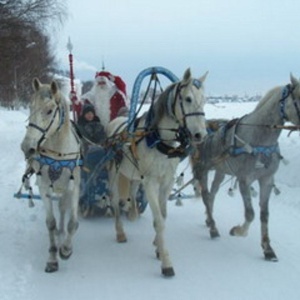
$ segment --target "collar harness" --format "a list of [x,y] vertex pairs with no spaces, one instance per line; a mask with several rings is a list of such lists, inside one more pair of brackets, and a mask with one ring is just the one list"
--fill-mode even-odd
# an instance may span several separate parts
[[[73,174],[75,167],[83,165],[83,161],[81,156],[81,152],[62,153],[52,150],[43,148],[40,146],[43,141],[47,139],[47,134],[49,130],[53,124],[58,113],[59,117],[59,123],[56,132],[58,132],[62,127],[65,121],[65,110],[57,104],[55,111],[51,120],[49,124],[45,129],[41,127],[34,123],[30,122],[28,126],[36,129],[42,133],[42,135],[38,142],[38,153],[44,153],[32,158],[39,163],[40,167],[36,175],[41,175],[41,171],[44,166],[49,166],[48,175],[50,179],[52,184],[60,177],[64,168],[69,169],[71,174],[70,179],[74,179]],[[74,156],[74,155],[78,157],[71,159],[61,159],[64,157],[70,156]],[[45,155],[45,153],[49,153],[59,158],[53,158]],[[79,139],[75,132],[73,131],[75,135],[77,141],[80,145]]]

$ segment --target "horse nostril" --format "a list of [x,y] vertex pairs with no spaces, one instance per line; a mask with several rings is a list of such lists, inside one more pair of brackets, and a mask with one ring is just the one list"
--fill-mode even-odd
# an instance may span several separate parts
[[27,160],[29,158],[35,153],[35,149],[34,148],[30,148],[27,152],[26,154],[25,152],[25,156]]
[[200,133],[196,133],[194,137],[196,138],[194,139],[201,140],[201,136],[202,137]]
[[35,153],[35,149],[34,148],[30,148],[28,152],[29,155],[31,155]]

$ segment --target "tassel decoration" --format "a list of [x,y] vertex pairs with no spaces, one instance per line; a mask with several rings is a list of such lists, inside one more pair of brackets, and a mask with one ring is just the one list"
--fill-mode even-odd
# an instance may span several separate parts
[[178,206],[183,206],[183,204],[181,198],[181,194],[179,193],[176,200],[175,205]]
[[183,185],[184,179],[184,173],[182,173],[177,177],[176,182],[177,186],[179,186],[179,187]]

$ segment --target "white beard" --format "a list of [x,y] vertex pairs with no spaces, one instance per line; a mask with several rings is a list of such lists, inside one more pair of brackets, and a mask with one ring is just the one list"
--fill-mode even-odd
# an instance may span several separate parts
[[110,100],[116,91],[116,86],[109,81],[107,79],[107,83],[105,86],[101,86],[96,83],[94,85],[90,91],[84,95],[82,96],[88,99],[94,106],[96,114],[100,119],[102,125],[106,128],[107,125],[110,121]]

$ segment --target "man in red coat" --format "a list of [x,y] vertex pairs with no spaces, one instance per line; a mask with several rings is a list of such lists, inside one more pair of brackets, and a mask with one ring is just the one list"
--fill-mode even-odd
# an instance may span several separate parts
[[123,80],[119,76],[115,76],[110,73],[106,71],[96,72],[95,78],[95,82],[93,86],[90,91],[81,96],[81,101],[76,105],[75,110],[79,116],[81,111],[83,103],[89,103],[93,105],[95,109],[97,115],[100,119],[101,124],[106,127],[109,122],[118,116],[120,109],[127,106],[126,103],[126,86]]

